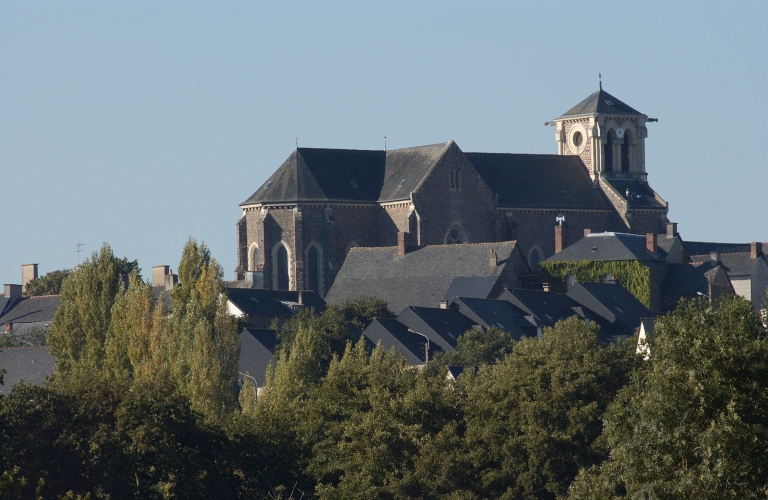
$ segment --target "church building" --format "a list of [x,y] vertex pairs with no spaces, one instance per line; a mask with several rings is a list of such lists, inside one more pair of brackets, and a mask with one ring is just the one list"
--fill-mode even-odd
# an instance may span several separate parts
[[325,297],[351,247],[396,247],[399,243],[412,248],[429,245],[516,241],[532,269],[537,269],[540,262],[590,232],[664,233],[669,205],[648,185],[645,161],[646,122],[656,121],[600,89],[558,118],[546,124],[554,126],[558,154],[513,154],[464,152],[453,140],[439,144],[384,151],[310,148],[296,148],[285,161],[241,206],[242,216],[237,223],[237,280],[257,280],[265,289],[312,290]]

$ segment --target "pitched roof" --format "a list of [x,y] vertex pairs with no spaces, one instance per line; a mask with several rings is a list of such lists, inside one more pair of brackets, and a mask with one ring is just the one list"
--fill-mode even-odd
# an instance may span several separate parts
[[56,311],[60,305],[61,301],[58,295],[26,297],[16,300],[4,314],[0,318],[0,323],[43,323],[52,321]]
[[572,155],[479,153],[464,153],[492,191],[498,195],[498,205],[505,207],[538,207],[574,209],[612,210],[612,206],[600,189],[595,187],[580,157]]
[[[757,265],[759,265],[761,260],[768,264],[765,254],[761,254],[753,260],[749,251],[745,253],[721,253],[719,257],[723,267],[727,273],[729,277],[746,276],[752,276]],[[711,255],[696,255],[691,257],[692,262],[706,262],[711,260]]]
[[681,298],[691,299],[710,294],[707,274],[717,267],[717,263],[711,260],[706,262],[675,264],[669,266],[660,285],[660,309],[663,313],[676,309]]
[[244,328],[240,334],[240,355],[238,363],[239,377],[241,387],[245,378],[245,374],[249,375],[257,380],[257,387],[263,387],[266,381],[266,371],[269,364],[274,358],[274,353],[278,343],[277,335],[275,330],[248,328]]
[[290,316],[294,314],[292,308],[284,303],[298,303],[301,292],[301,303],[306,307],[314,307],[316,311],[321,312],[325,309],[325,302],[317,293],[309,291],[302,292],[294,291],[241,288],[227,288],[228,300],[247,316]]
[[664,258],[659,254],[655,256],[647,250],[645,236],[623,233],[605,232],[603,233],[592,233],[545,260],[544,262],[591,261],[606,261],[639,260],[647,262],[663,262]]
[[625,115],[644,116],[644,114],[636,110],[605,91],[601,88],[562,115],[562,117],[599,114],[610,115]]
[[568,290],[566,295],[599,316],[597,322],[601,327],[601,339],[608,340],[608,336],[631,336],[640,325],[640,319],[656,316],[621,285],[583,282],[578,282]]
[[294,203],[298,201],[325,201],[382,202],[407,199],[452,142],[387,151],[314,148],[297,148],[278,169],[256,192],[243,202],[240,206],[260,203]]
[[[357,247],[350,250],[326,298],[328,303],[338,303],[364,295],[371,295],[386,300],[390,309],[396,313],[408,305],[432,307],[437,307],[455,278],[460,276],[477,277],[500,277],[516,246],[516,242],[498,242],[471,244],[426,246],[409,252],[402,256],[397,255],[397,247]],[[498,260],[498,266],[489,266],[489,250],[495,250]]]
[[[381,343],[382,347],[388,350],[394,348],[395,351],[403,353],[408,364],[413,366],[425,363],[425,342],[424,338],[417,334],[409,331],[407,326],[395,319],[375,319],[363,332],[371,348]],[[435,353],[444,351],[438,344],[430,342],[429,346],[430,360]]]
[[507,301],[528,315],[531,315],[539,325],[551,327],[555,325],[558,321],[563,320],[575,315],[580,315],[579,304],[572,299],[565,295],[552,292],[547,292],[535,290],[511,289],[507,289],[500,295],[498,299]]
[[750,253],[750,243],[731,243],[709,242],[704,242],[686,241],[683,243],[687,252],[690,256],[705,255],[709,256],[712,252],[727,253]]
[[412,329],[427,336],[433,342],[437,344],[445,351],[451,351],[455,349],[459,337],[468,330],[472,329],[477,324],[454,309],[446,309],[426,307],[418,307],[408,306],[398,315],[397,320]]
[[459,297],[452,305],[464,316],[486,328],[495,326],[510,333],[515,340],[519,340],[524,336],[536,336],[536,327],[524,317],[525,313],[507,301],[501,300],[482,299],[463,297]]
[[12,385],[20,381],[42,385],[47,377],[54,373],[54,357],[50,355],[48,346],[42,347],[26,347],[0,348],[0,367],[5,367],[7,372],[4,376],[4,385],[0,385],[0,395],[7,395],[11,393]]
[[[630,176],[630,174],[623,174],[617,173],[603,176],[602,179],[607,182],[617,190],[621,196],[628,201],[630,208],[655,208],[666,209],[666,205],[657,199],[655,193],[646,182]],[[627,196],[627,190],[629,190],[629,196]]]
[[490,276],[460,276],[453,279],[443,298],[449,304],[454,301],[457,297],[466,297],[482,299],[486,299],[490,298],[494,289],[499,282],[500,276],[496,275]]

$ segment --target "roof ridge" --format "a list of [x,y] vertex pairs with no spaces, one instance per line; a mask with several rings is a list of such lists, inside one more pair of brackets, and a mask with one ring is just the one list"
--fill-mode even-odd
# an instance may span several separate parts
[[444,146],[452,141],[450,140],[447,141],[430,144],[415,146],[410,146],[402,148],[392,149],[387,149],[386,151],[387,153],[391,152],[402,151],[410,149],[414,149],[430,147],[439,146]]

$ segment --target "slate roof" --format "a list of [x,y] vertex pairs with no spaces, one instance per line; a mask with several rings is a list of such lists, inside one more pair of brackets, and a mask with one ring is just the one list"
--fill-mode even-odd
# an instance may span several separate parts
[[750,243],[732,243],[704,242],[686,241],[683,243],[687,252],[691,257],[699,255],[705,255],[709,256],[712,252],[727,253],[750,253]]
[[313,148],[297,148],[278,169],[257,191],[240,205],[247,205],[258,203],[294,203],[298,201],[325,201],[382,202],[407,199],[452,142],[446,143],[387,151]]
[[[387,350],[393,349],[404,354],[407,363],[412,366],[425,364],[425,339],[419,335],[409,331],[407,326],[395,319],[376,319],[365,329],[364,334],[369,348],[373,348],[379,343]],[[429,346],[430,360],[438,352],[444,351],[437,343],[430,342]]]
[[599,114],[608,115],[646,116],[644,114],[636,110],[605,91],[601,88],[562,115],[564,117]]
[[[299,291],[293,291],[258,289],[229,288],[227,290],[229,301],[248,316],[290,316],[294,314],[293,310],[282,302],[298,303]],[[325,302],[317,293],[305,290],[302,294],[302,302],[305,307],[313,307],[318,312],[322,312],[325,308]]]
[[25,297],[16,300],[4,314],[0,318],[0,324],[5,323],[49,323],[52,319],[61,302],[58,295],[47,296]]
[[510,333],[515,340],[519,340],[524,336],[536,336],[536,326],[525,318],[525,313],[507,301],[503,300],[480,299],[464,297],[460,297],[450,306],[472,321],[486,328],[495,326]]
[[8,307],[11,302],[11,298],[0,295],[0,315],[1,317],[5,310],[7,306]]
[[568,209],[612,210],[612,206],[600,189],[594,186],[587,170],[580,157],[572,155],[479,153],[464,153],[492,191],[498,195],[498,205],[504,207],[540,207]]
[[[719,257],[722,264],[729,277],[751,276],[759,262],[759,260],[763,260],[768,264],[765,254],[758,255],[757,259],[752,259],[749,250],[745,253],[721,253]],[[704,262],[711,261],[711,255],[696,255],[691,257],[692,262]]]
[[[630,176],[630,174],[614,173],[615,174],[607,173],[601,179],[607,182],[617,190],[622,197],[628,200],[630,208],[652,208],[666,209],[666,205],[657,199],[654,191],[650,188],[648,184],[639,179]],[[628,188],[631,196],[627,197],[626,192]]]
[[566,295],[535,290],[507,289],[497,299],[507,301],[528,315],[533,316],[539,326],[553,327],[558,321],[563,320],[575,315],[582,315],[583,311],[579,308],[579,304]]
[[0,395],[7,395],[11,393],[12,386],[20,381],[42,385],[47,377],[53,374],[54,368],[54,357],[50,355],[48,347],[16,347],[12,348],[0,348],[0,367],[5,367],[7,372],[4,376],[4,385],[0,385]]
[[637,235],[625,233],[603,232],[605,233],[592,233],[545,260],[545,262],[592,261],[616,261],[639,260],[650,263],[660,263],[664,261],[664,255],[663,250],[659,250],[656,257],[646,249],[646,239],[644,235]]
[[493,292],[499,282],[500,276],[496,275],[490,276],[461,276],[457,277],[452,280],[448,289],[442,298],[449,304],[454,301],[457,297],[466,297],[482,299],[495,298]]
[[437,344],[445,351],[451,351],[455,349],[458,337],[477,325],[467,317],[452,309],[408,306],[397,316],[397,321],[416,331],[425,335],[433,342]]
[[274,353],[278,344],[277,333],[275,330],[244,328],[240,334],[240,355],[238,364],[239,376],[239,382],[242,387],[245,377],[243,374],[247,374],[253,377],[257,382],[257,387],[264,387],[266,380],[266,371],[269,364],[274,358]]
[[709,295],[709,283],[707,279],[707,274],[716,268],[718,264],[710,260],[706,262],[679,264],[673,264],[669,266],[660,286],[660,311],[667,312],[675,309],[681,298],[692,299],[700,297],[700,294]]
[[[410,251],[403,256],[397,256],[397,247],[357,247],[350,250],[326,298],[328,303],[338,303],[364,295],[372,295],[387,301],[390,310],[397,313],[408,305],[430,307],[437,307],[455,278],[460,276],[475,277],[500,277],[515,248],[515,242],[497,242],[472,244],[427,246]],[[489,266],[489,252],[492,248],[497,253],[499,266]]]
[[566,295],[600,317],[596,321],[601,327],[600,340],[613,340],[618,336],[628,337],[634,334],[636,329],[640,327],[640,319],[656,317],[655,315],[627,290],[619,284],[607,284],[583,282],[578,282],[568,290]]

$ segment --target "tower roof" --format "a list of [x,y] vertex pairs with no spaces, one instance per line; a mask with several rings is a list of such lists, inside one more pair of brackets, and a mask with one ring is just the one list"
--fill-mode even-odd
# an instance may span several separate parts
[[597,114],[616,115],[645,115],[605,91],[601,88],[592,94],[561,116],[562,117]]

